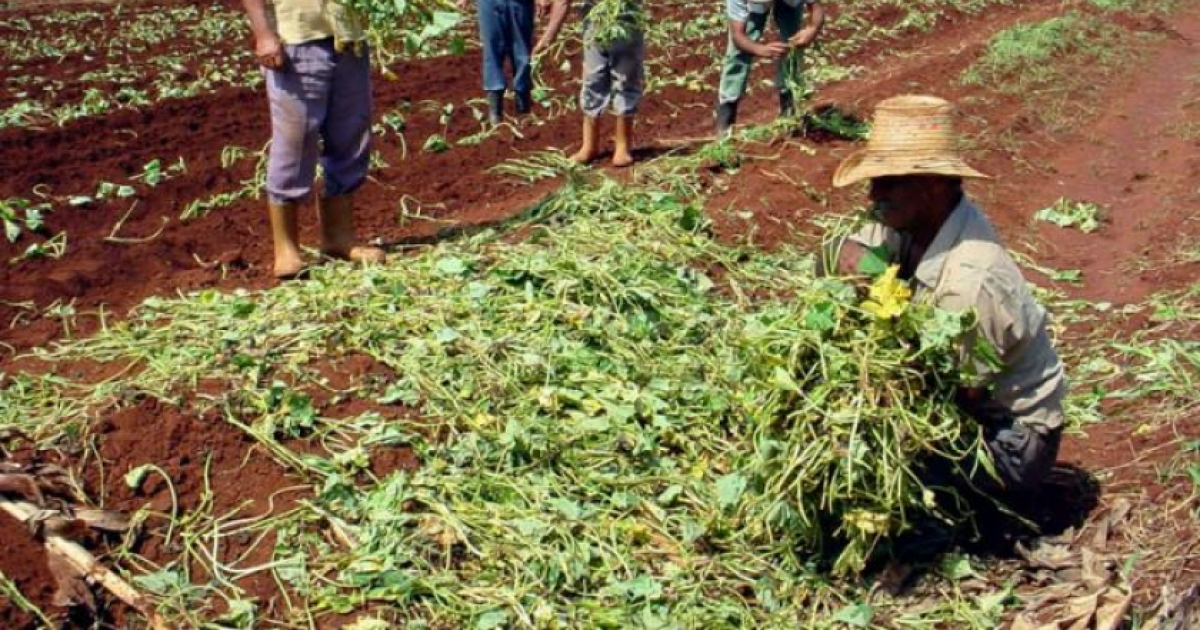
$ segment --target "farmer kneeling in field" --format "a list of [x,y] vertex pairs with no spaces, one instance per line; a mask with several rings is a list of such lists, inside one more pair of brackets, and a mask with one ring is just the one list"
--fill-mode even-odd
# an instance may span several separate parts
[[1036,490],[1055,461],[1060,442],[1066,384],[1063,367],[1047,334],[1047,313],[1033,298],[1021,273],[984,215],[963,192],[961,179],[988,177],[968,166],[956,150],[953,106],[944,100],[927,96],[900,96],[883,101],[877,106],[873,131],[866,148],[847,157],[834,175],[833,186],[842,187],[869,179],[873,222],[842,243],[836,260],[840,274],[856,274],[865,255],[881,255],[900,268],[900,276],[912,283],[913,299],[933,300],[938,307],[954,311],[975,310],[978,323],[973,336],[965,341],[964,356],[980,334],[996,350],[999,365],[972,365],[979,386],[959,390],[959,404],[981,423],[994,466],[1006,490],[1018,496]]
[[319,159],[325,178],[324,195],[317,203],[321,232],[320,252],[328,257],[359,262],[382,262],[385,257],[382,249],[354,246],[353,194],[366,178],[370,154],[371,94],[369,58],[362,24],[341,5],[327,0],[275,0],[268,10],[265,0],[242,0],[256,40],[256,57],[264,69],[273,127],[266,181],[274,246],[274,275],[281,279],[295,278],[306,267],[298,241],[298,205],[311,195]]

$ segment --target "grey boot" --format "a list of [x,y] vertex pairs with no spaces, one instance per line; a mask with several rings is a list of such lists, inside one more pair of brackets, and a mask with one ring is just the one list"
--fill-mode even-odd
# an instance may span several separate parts
[[718,137],[724,137],[730,134],[737,118],[738,105],[738,101],[734,101],[727,103],[720,103],[717,110],[716,119],[716,128]]
[[786,91],[781,91],[779,95],[780,117],[787,118],[794,117],[796,112],[794,95],[790,92]]
[[493,90],[487,92],[488,110],[488,119],[490,123],[494,125],[503,122],[504,114],[504,90]]
[[530,113],[532,106],[531,93],[527,91],[518,91],[514,93],[515,106],[515,110],[518,115],[526,115]]

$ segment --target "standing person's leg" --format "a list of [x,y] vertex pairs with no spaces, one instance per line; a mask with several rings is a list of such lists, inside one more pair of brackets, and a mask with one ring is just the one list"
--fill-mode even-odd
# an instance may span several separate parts
[[505,21],[505,8],[508,0],[476,0],[480,32],[483,84],[488,99],[489,111],[489,120],[494,124],[501,122],[503,117],[503,99],[506,83],[503,65],[507,54],[507,37],[504,29]]
[[614,140],[615,147],[612,162],[614,166],[623,167],[633,163],[633,158],[631,153],[633,121],[643,94],[644,76],[644,55],[645,47],[643,34],[639,31],[632,36],[630,40],[614,44],[611,51],[612,58],[611,69],[614,108],[617,117]]
[[366,179],[370,161],[371,92],[369,50],[357,56],[348,47],[347,52],[334,54],[333,73],[329,93],[328,115],[322,128],[323,149],[321,160],[325,181],[324,195],[318,205],[322,233],[321,252],[329,257],[365,262],[382,262],[385,254],[377,248],[355,246],[355,228],[353,216],[353,194]]
[[516,114],[528,114],[531,109],[531,92],[533,88],[532,76],[531,55],[534,42],[534,18],[535,8],[533,0],[516,0],[512,2],[511,45],[511,53],[513,72],[513,82]]
[[[795,116],[795,88],[802,79],[803,61],[803,50],[793,49],[779,61],[776,69],[775,84],[779,91],[780,115],[786,117]],[[777,0],[774,4],[774,19],[782,40],[787,41],[799,31],[803,22],[804,10],[804,2],[799,2],[795,7],[782,0]]]
[[304,264],[298,238],[298,207],[311,193],[315,178],[319,147],[319,133],[327,112],[328,82],[332,72],[330,61],[332,45],[323,46],[319,42],[285,47],[286,65],[280,70],[264,70],[271,115],[272,133],[267,168],[266,187],[274,247],[274,275],[281,279],[293,278],[303,270]]
[[[717,121],[717,135],[725,135],[731,130],[737,119],[738,105],[746,90],[749,76],[755,58],[753,54],[740,50],[734,43],[731,35],[729,35],[726,53],[723,62],[719,87]],[[745,30],[748,38],[757,42],[762,38],[767,20],[767,13],[751,12],[745,23]],[[763,5],[751,3],[751,8],[755,10]]]
[[611,98],[611,69],[608,49],[590,43],[589,28],[585,23],[583,62],[583,69],[580,105],[583,116],[582,147],[570,158],[577,163],[588,163],[599,153],[598,136],[598,125],[599,117],[608,108]]

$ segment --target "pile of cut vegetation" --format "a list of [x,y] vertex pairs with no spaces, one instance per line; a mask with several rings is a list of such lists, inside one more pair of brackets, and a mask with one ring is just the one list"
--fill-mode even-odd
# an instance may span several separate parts
[[[568,187],[538,209],[543,218],[521,243],[506,243],[490,233],[446,244],[381,268],[320,268],[311,280],[263,293],[203,294],[184,300],[149,300],[135,320],[59,350],[58,357],[137,361],[142,369],[105,384],[114,391],[133,389],[171,401],[202,378],[207,392],[224,380],[226,393],[207,399],[292,465],[314,477],[316,498],[291,520],[276,520],[275,575],[316,609],[352,610],[373,602],[394,604],[433,627],[762,627],[822,614],[841,602],[813,605],[814,576],[858,572],[882,543],[920,519],[947,516],[921,478],[930,459],[972,465],[978,460],[978,430],[953,405],[965,317],[909,302],[906,290],[886,268],[868,289],[814,275],[812,257],[787,249],[771,253],[721,244],[709,235],[701,208],[666,194],[626,189],[608,181]],[[375,413],[329,421],[283,382],[303,382],[305,365],[332,352],[370,356],[398,376],[355,396],[419,411],[421,422],[403,422]],[[4,392],[0,425],[31,419],[44,428],[62,404],[46,406],[47,387],[21,382]],[[420,458],[421,468],[364,484],[373,447],[410,445]],[[326,459],[290,454],[276,438],[316,434],[333,453]],[[336,528],[337,537],[314,535],[314,529]]]

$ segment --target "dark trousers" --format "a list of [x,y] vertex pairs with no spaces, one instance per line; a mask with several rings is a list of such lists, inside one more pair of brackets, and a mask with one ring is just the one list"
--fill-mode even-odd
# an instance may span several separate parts
[[485,91],[504,91],[507,85],[504,69],[505,60],[509,61],[513,74],[513,89],[518,92],[528,92],[532,90],[532,79],[530,66],[534,27],[534,0],[477,0],[477,9],[482,47],[483,85]]
[[1003,485],[1002,491],[1015,495],[1026,495],[1035,494],[1056,461],[1061,441],[1061,428],[1044,433],[1011,419],[992,423],[984,427],[984,436],[993,463]]

